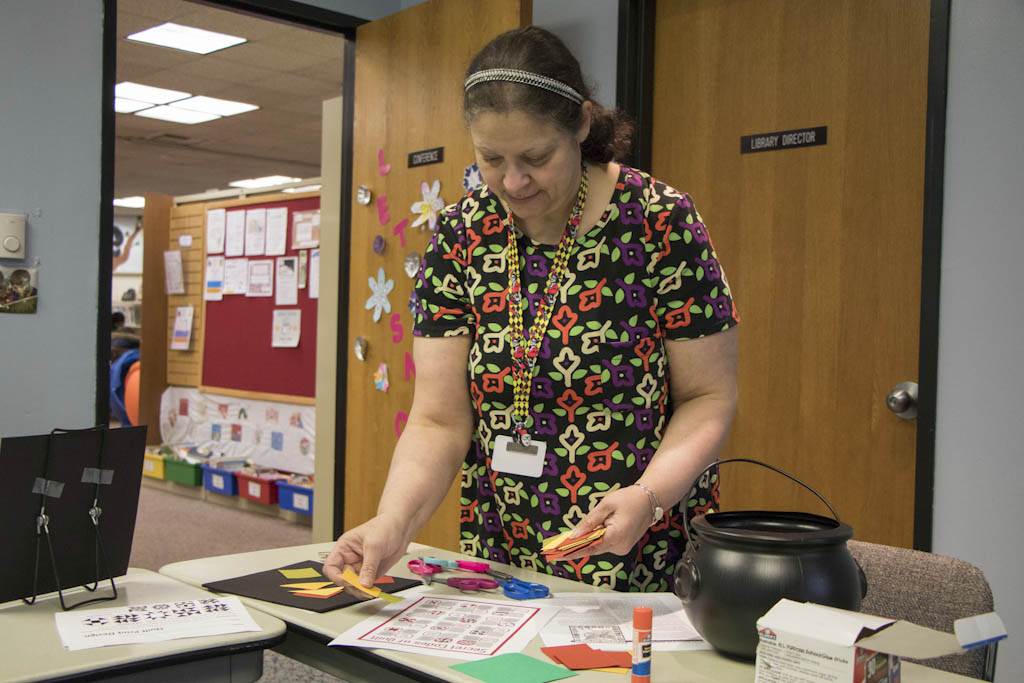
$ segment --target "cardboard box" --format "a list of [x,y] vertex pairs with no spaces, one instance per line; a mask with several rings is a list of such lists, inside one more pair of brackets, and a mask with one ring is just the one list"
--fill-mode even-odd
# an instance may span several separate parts
[[954,635],[905,622],[813,604],[783,599],[757,621],[759,640],[757,651],[755,683],[900,683],[900,658],[925,659],[962,652],[1006,637],[1005,627],[995,613],[957,620]]

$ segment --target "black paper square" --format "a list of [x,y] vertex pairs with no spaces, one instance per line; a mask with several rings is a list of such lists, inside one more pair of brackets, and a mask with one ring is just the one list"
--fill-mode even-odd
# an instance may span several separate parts
[[[323,564],[315,561],[305,561],[274,569],[234,578],[206,583],[203,587],[214,591],[233,594],[320,613],[326,612],[364,601],[346,592],[342,592],[329,598],[316,598],[294,595],[289,588],[281,588],[282,584],[313,582],[318,580],[314,578],[290,579],[281,574],[280,570],[302,569],[311,568],[322,574]],[[421,584],[418,580],[394,577],[394,583],[377,585],[383,592],[392,593]],[[324,576],[323,581],[329,580]]]

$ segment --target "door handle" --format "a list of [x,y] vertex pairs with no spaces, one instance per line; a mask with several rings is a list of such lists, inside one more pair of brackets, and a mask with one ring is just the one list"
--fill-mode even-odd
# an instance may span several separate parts
[[894,413],[899,417],[905,420],[916,419],[918,412],[918,383],[906,381],[896,385],[890,392],[886,398],[886,404],[889,410]]

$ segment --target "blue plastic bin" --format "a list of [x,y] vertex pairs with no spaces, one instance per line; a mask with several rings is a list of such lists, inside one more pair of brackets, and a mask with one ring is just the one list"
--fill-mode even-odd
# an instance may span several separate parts
[[236,496],[238,493],[238,486],[234,471],[230,470],[217,468],[205,463],[201,465],[203,472],[203,485],[206,489],[222,495]]
[[284,480],[274,482],[278,488],[278,504],[281,509],[288,510],[308,515],[311,515],[313,510],[313,489],[309,487],[292,484]]

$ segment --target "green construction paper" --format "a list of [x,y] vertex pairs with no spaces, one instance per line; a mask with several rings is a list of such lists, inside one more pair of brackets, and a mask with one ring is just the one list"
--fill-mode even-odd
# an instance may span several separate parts
[[488,683],[546,683],[576,676],[577,674],[562,667],[519,653],[509,653],[481,660],[457,664],[451,668]]
[[285,578],[290,579],[315,578],[320,578],[322,575],[317,570],[310,568],[304,568],[300,569],[280,569],[279,571]]

